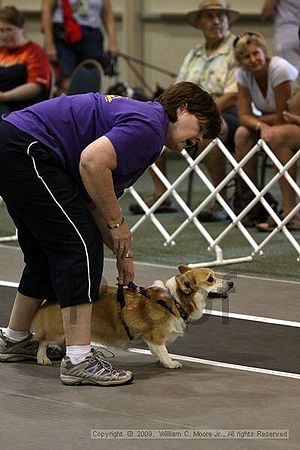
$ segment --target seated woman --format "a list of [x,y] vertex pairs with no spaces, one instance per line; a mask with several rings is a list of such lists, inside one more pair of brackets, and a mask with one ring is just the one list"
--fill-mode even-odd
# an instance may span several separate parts
[[1,43],[0,50],[0,113],[7,113],[17,109],[21,109],[45,98],[50,86],[51,73],[49,60],[42,48],[37,44],[28,40],[25,36],[24,23],[24,15],[14,7],[5,7],[0,10],[0,39]]
[[[283,115],[286,124],[279,127],[272,137],[272,150],[283,165],[291,159],[295,152],[299,150],[300,146],[300,115],[292,114],[284,110]],[[296,205],[300,200],[293,188],[291,186],[284,177],[281,177],[279,181],[282,195],[282,217],[284,218]],[[287,228],[290,230],[300,230],[300,212],[298,211],[287,224]],[[256,225],[262,231],[272,231],[277,225],[271,218],[265,222]],[[297,163],[295,163],[289,171],[289,173],[296,182],[297,179]]]
[[[248,32],[241,35],[235,40],[234,46],[235,54],[239,67],[236,73],[238,85],[238,106],[239,118],[241,126],[236,130],[235,141],[237,159],[241,160],[256,143],[260,137],[265,140],[282,164],[286,163],[295,150],[295,144],[292,140],[285,143],[284,147],[277,143],[282,142],[282,136],[289,132],[297,132],[296,125],[285,125],[283,112],[287,109],[288,100],[292,91],[292,83],[296,80],[298,72],[289,62],[278,56],[270,57],[265,40],[259,33]],[[283,176],[279,180],[283,202],[282,217],[286,216],[296,204],[296,194],[291,192],[291,188]],[[255,185],[257,185],[257,160],[253,156],[243,168]],[[240,180],[240,195],[249,202],[253,197],[253,193],[249,193],[249,187]],[[289,229],[300,229],[300,217],[298,215],[293,217],[287,225]],[[244,224],[252,227],[259,219],[251,210]],[[267,231],[273,230],[276,224],[271,221],[267,223],[259,225],[260,229]],[[295,164],[288,172],[296,180],[296,169]],[[252,104],[262,113],[259,117],[253,113]]]

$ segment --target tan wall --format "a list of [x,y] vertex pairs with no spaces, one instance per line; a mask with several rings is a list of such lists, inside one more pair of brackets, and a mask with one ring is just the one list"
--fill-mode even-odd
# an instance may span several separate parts
[[[184,57],[191,48],[202,39],[201,32],[188,25],[185,18],[186,12],[197,8],[200,2],[196,0],[174,1],[164,0],[144,0],[145,9],[143,13],[144,23],[143,44],[143,50],[144,60],[177,73]],[[273,46],[272,39],[272,21],[262,21],[260,15],[263,0],[253,0],[249,1],[243,0],[231,0],[231,8],[241,12],[241,17],[231,29],[238,34],[245,31],[251,30],[260,31],[266,38],[271,50]],[[155,86],[156,81],[165,86],[172,82],[172,78],[146,69],[144,72],[145,78],[151,86]]]
[[[176,73],[187,51],[195,45],[201,38],[201,33],[187,24],[185,17],[186,12],[197,8],[200,0],[141,0],[111,0],[116,15],[119,46],[122,52],[136,57],[148,62]],[[260,12],[263,0],[231,0],[231,7],[241,12],[241,19],[232,27],[235,33],[251,30],[263,32],[272,51],[272,21],[263,22],[260,17]],[[13,4],[20,9],[27,13],[27,22],[28,34],[30,38],[42,44],[43,37],[40,31],[40,14],[41,0],[0,0],[0,6]],[[172,78],[149,69],[141,69],[145,81],[154,89],[157,82],[165,87],[172,82]],[[120,59],[120,80],[129,82],[134,85],[140,85],[124,60]],[[106,85],[111,84],[115,81],[108,79]],[[135,66],[140,69],[139,65]]]

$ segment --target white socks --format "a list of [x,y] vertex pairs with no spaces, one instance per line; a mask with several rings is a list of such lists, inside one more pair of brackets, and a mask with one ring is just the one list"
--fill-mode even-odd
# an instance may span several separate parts
[[[71,346],[66,346],[66,356],[68,356],[73,364],[78,364],[82,362],[91,351],[91,345],[75,345]],[[16,331],[11,329],[7,327],[5,335],[9,340],[14,342],[18,342],[22,341],[28,337],[30,333],[29,331]]]
[[5,334],[5,335],[8,339],[12,341],[19,342],[25,339],[30,335],[29,331],[17,331],[13,330],[8,327],[7,328]]
[[71,346],[67,346],[66,349],[66,354],[70,359],[72,364],[78,364],[82,362],[90,352],[91,350],[91,345],[84,345],[80,346],[78,345],[75,345]]

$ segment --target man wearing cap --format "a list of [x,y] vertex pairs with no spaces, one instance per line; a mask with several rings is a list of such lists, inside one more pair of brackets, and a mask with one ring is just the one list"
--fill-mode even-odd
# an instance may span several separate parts
[[[180,68],[177,81],[190,81],[199,85],[216,97],[216,102],[221,111],[223,120],[223,128],[220,137],[226,146],[233,149],[233,141],[234,133],[238,125],[238,118],[236,105],[237,95],[237,86],[235,78],[235,62],[233,48],[234,35],[230,31],[230,25],[238,18],[239,12],[231,10],[226,0],[202,0],[197,10],[187,13],[187,20],[192,26],[202,31],[205,40],[189,51]],[[225,157],[216,146],[207,156],[204,161],[212,180],[213,185],[217,186],[223,179],[226,173]],[[217,202],[199,214],[198,218],[203,221],[221,221],[227,219],[227,215]],[[155,187],[155,193],[152,199],[146,202],[149,207],[165,192],[165,187],[157,176],[151,170],[151,174]],[[172,212],[176,209],[168,197],[155,212]],[[162,171],[165,171],[165,153],[157,162]],[[129,209],[135,214],[143,212],[137,204],[132,204]],[[208,141],[202,142],[197,145],[199,151],[206,147]],[[226,190],[219,192],[226,199]]]

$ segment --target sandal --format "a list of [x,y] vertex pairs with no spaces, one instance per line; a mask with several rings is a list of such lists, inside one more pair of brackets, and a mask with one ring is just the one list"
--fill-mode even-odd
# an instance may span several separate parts
[[[270,218],[265,222],[257,224],[256,223],[256,228],[264,232],[270,232],[277,228],[277,224],[274,220]],[[297,217],[293,217],[286,225],[286,228],[290,231],[300,231],[300,219],[297,215]]]

